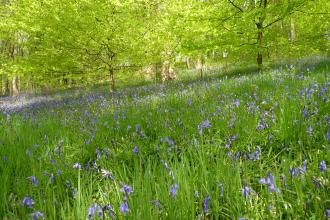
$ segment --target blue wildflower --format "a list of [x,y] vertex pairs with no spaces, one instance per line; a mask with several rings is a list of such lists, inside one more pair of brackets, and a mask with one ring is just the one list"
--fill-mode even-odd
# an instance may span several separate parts
[[27,178],[32,182],[35,187],[39,186],[38,185],[38,181],[36,177],[35,176],[31,176]]
[[133,193],[133,188],[131,186],[124,184],[123,184],[121,189],[121,193],[122,191],[126,196],[126,194],[131,195],[129,194]]
[[177,193],[177,188],[178,190],[179,186],[177,183],[174,183],[174,185],[170,187],[170,192],[172,196],[172,198],[175,198]]
[[24,197],[22,202],[22,206],[25,207],[27,207],[32,208],[34,204],[34,200],[32,198],[28,197]]
[[137,155],[139,153],[139,149],[136,145],[133,150],[133,153]]
[[314,177],[312,181],[313,183],[318,189],[321,188],[321,183],[316,179]]
[[325,213],[326,219],[329,219],[330,217],[330,209],[326,209]]
[[50,184],[52,184],[54,180],[54,174],[52,172],[50,175],[50,179],[49,180]]
[[103,218],[103,211],[101,207],[97,204],[95,204],[91,205],[88,209],[88,211],[87,218],[89,219],[93,218],[97,213],[98,218]]
[[120,206],[120,211],[124,214],[128,213],[129,211],[128,203],[124,201],[123,201]]
[[304,160],[302,167],[300,169],[300,173],[303,174],[306,172],[307,168],[307,160]]
[[36,212],[31,214],[31,219],[34,220],[40,219],[44,219],[44,214],[42,212],[38,211],[36,211]]
[[162,206],[160,202],[157,200],[153,200],[151,201],[154,206],[157,207],[158,211],[161,211],[162,210]]
[[199,192],[197,191],[194,192],[195,197],[199,198],[197,197],[199,197]]
[[249,196],[251,189],[249,187],[245,186],[242,188],[242,195],[247,199]]
[[111,172],[107,170],[103,169],[101,169],[102,176],[109,179],[113,181],[115,179]]
[[82,167],[80,163],[75,163],[73,166],[74,169],[81,170]]
[[115,219],[115,214],[113,209],[111,205],[109,204],[108,204],[104,206],[103,209],[104,213],[105,211],[109,211],[109,214],[110,218]]
[[324,160],[322,161],[321,161],[320,166],[320,170],[323,174],[326,170],[326,164]]
[[209,208],[210,196],[209,195],[207,196],[206,197],[203,203],[203,209],[204,213],[209,213]]
[[203,133],[203,129],[209,129],[211,126],[211,124],[209,120],[207,118],[205,121],[201,122],[198,126],[198,130],[199,134],[202,134]]

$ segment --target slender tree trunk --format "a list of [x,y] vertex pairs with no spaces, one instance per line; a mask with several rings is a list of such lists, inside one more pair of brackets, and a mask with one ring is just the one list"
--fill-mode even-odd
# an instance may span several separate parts
[[7,96],[9,93],[9,82],[7,77],[4,73],[4,75],[2,75],[2,94],[3,96]]
[[33,79],[32,81],[32,77],[33,76],[29,75],[27,81],[27,88],[29,93],[32,94],[33,94],[33,81],[32,83]]
[[160,82],[161,80],[161,72],[162,66],[161,62],[159,62],[155,64],[155,80],[156,82]]
[[256,25],[258,30],[257,37],[257,45],[258,47],[257,60],[258,69],[261,73],[262,69],[263,60],[262,51],[263,34],[263,23],[261,19],[260,18],[258,23],[256,23]]
[[110,81],[109,87],[110,85],[110,93],[114,92],[115,90],[115,81],[114,74],[114,70],[111,66],[109,69],[109,75],[110,79],[109,83]]
[[18,96],[19,94],[19,78],[16,76],[14,76],[12,82],[12,86],[13,96]]
[[290,38],[291,42],[294,42],[296,38],[295,25],[294,18],[291,17],[290,22]]

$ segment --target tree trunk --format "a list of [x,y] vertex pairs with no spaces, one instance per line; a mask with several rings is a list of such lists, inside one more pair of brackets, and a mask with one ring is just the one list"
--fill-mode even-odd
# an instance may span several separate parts
[[290,38],[291,42],[294,42],[296,38],[295,25],[294,19],[291,17],[290,22]]
[[9,82],[7,77],[5,76],[7,75],[2,75],[2,94],[3,96],[7,96],[9,93]]
[[110,84],[109,82],[110,89],[110,93],[114,92],[115,90],[115,81],[114,74],[114,70],[111,66],[109,69],[109,73],[110,81],[109,79]]
[[155,64],[155,80],[156,82],[160,82],[161,80],[161,72],[162,66],[161,62],[159,62]]
[[256,23],[256,25],[258,30],[257,37],[257,44],[258,48],[257,59],[257,63],[259,72],[263,71],[262,70],[263,58],[262,53],[262,49],[263,33],[263,23],[261,19],[260,18],[258,23]]
[[18,82],[19,80],[17,76],[14,76],[12,82],[12,88],[13,96],[18,96],[19,94],[19,82]]

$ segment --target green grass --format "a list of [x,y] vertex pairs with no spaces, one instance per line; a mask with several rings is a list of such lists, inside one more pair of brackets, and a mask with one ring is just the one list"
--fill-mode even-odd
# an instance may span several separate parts
[[[329,168],[323,174],[319,168],[321,160],[330,165],[330,151],[326,133],[330,131],[329,119],[330,97],[327,67],[323,65],[311,71],[294,72],[270,70],[262,74],[252,74],[227,78],[209,77],[195,81],[187,81],[159,86],[134,88],[121,91],[114,96],[97,94],[94,98],[89,95],[66,100],[56,105],[14,113],[2,113],[0,117],[0,173],[1,177],[0,198],[0,219],[25,219],[38,210],[44,213],[46,219],[86,219],[88,208],[94,204],[105,205],[110,203],[117,219],[123,219],[325,219],[326,209],[330,209],[330,197]],[[129,212],[125,215],[120,212],[120,205],[124,198],[122,184],[133,186],[134,193],[127,195]],[[260,184],[260,178],[267,178],[270,173],[274,175],[274,184],[278,191],[270,192],[269,186]],[[289,168],[300,168],[307,159],[307,171],[297,176],[290,176]],[[35,203],[32,209],[21,206],[24,196],[30,196]],[[110,171],[115,179],[111,180],[102,176],[101,168]],[[199,133],[198,125],[209,119],[210,126]],[[209,211],[205,213],[203,203],[206,196],[210,196]],[[169,188],[178,183],[177,195],[173,198]],[[242,196],[242,190],[245,186],[252,190],[248,197]],[[260,147],[261,155],[254,160],[248,159]],[[39,182],[36,188],[28,178],[35,175]],[[97,165],[87,170],[85,165],[94,160]],[[82,163],[82,171],[73,168],[74,163]],[[173,145],[167,143],[166,136],[174,141]],[[57,154],[56,148],[61,145],[61,155]],[[132,153],[135,146],[140,150],[138,154]],[[96,149],[104,153],[98,159]],[[319,189],[313,182],[313,178],[320,184]],[[50,173],[54,173],[54,180],[50,181]],[[257,130],[258,124],[265,127]],[[304,107],[308,115],[304,117]],[[170,167],[165,169],[164,162]],[[156,200],[161,206],[154,205]],[[309,126],[313,130],[308,134]],[[173,180],[168,169],[173,173]],[[110,216],[105,211],[103,216]]]

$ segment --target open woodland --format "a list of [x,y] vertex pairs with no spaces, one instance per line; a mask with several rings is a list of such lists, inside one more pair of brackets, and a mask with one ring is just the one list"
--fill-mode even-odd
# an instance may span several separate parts
[[182,219],[330,219],[330,4],[328,0],[64,0],[0,0],[0,219]]

